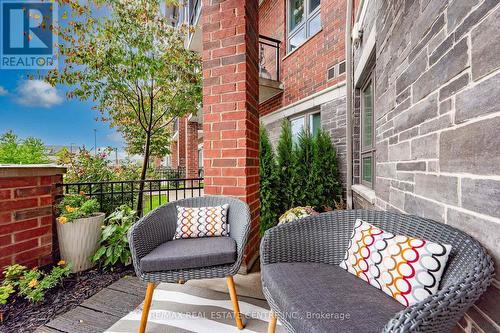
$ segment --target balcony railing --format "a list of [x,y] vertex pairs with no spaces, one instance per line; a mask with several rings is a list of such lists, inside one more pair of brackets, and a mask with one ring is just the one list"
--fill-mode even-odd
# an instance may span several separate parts
[[280,47],[281,41],[267,36],[259,35],[259,76],[262,78],[277,81],[281,80],[280,79],[279,75],[280,71]]

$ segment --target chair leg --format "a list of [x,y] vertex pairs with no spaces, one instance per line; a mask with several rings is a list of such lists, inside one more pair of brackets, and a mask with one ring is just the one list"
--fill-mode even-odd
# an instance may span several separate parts
[[244,328],[243,322],[242,322],[240,313],[238,301],[234,282],[232,275],[227,277],[227,282],[230,295],[233,307],[236,322],[237,328],[241,330],[242,329]]
[[143,307],[141,320],[140,325],[139,333],[145,333],[148,317],[149,312],[152,300],[153,293],[155,288],[155,284],[151,282],[147,283],[147,288]]
[[275,333],[276,326],[277,322],[277,318],[274,312],[271,309],[270,315],[270,319],[268,327],[268,333]]

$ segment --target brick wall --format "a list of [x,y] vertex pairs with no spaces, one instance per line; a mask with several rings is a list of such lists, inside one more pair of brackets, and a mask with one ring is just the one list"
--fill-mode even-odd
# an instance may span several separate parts
[[186,141],[186,178],[198,178],[198,123],[189,121],[187,122]]
[[344,59],[345,1],[327,0],[321,1],[321,18],[322,30],[289,55],[286,54],[286,33],[285,6],[286,0],[264,0],[259,9],[259,34],[281,40],[280,58],[282,59],[280,69],[280,77],[284,87],[284,92],[276,97],[263,103],[259,108],[260,114],[266,114],[297,101],[314,93],[322,90],[344,80],[346,75],[327,81],[327,69]]
[[178,131],[177,152],[177,156],[178,166],[180,167],[184,167],[186,163],[186,138],[187,122],[187,118],[188,117],[184,116],[183,117],[179,117],[178,122]]
[[259,200],[258,152],[259,138],[258,95],[258,14],[257,1],[249,0],[204,0],[202,13],[203,45],[203,118],[204,144],[205,193],[236,196],[249,204],[252,218],[251,233],[244,260],[247,264],[254,258],[258,248]]
[[172,141],[171,146],[171,167],[174,168],[178,168],[179,164],[178,153],[178,141]]
[[65,168],[45,167],[38,167],[0,166],[0,272],[5,266],[16,263],[31,266],[41,266],[51,263],[53,258],[54,218],[52,206],[56,195],[60,194],[62,188],[55,185],[62,183],[62,175]]
[[[361,45],[355,49],[355,73],[371,31],[376,31],[375,58],[375,82],[376,160],[375,208],[401,211],[426,217],[464,230],[483,244],[495,259],[497,277],[500,272],[500,138],[497,134],[500,126],[500,110],[498,100],[500,92],[500,40],[497,35],[500,30],[500,6],[496,0],[435,0],[391,1],[371,1],[374,10],[368,10]],[[469,332],[498,332],[500,328],[499,284],[497,280],[492,287],[468,313],[457,329]]]

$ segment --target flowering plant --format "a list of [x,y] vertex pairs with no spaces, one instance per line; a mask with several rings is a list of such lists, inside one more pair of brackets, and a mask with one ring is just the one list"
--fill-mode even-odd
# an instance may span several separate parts
[[88,217],[93,215],[99,211],[99,204],[96,198],[90,198],[82,194],[78,195],[66,195],[63,199],[58,206],[58,208],[60,215],[58,218],[58,222],[62,224],[73,221],[76,219]]
[[279,225],[283,224],[312,215],[317,215],[323,212],[329,211],[333,210],[329,207],[320,206],[322,207],[303,206],[305,207],[295,207],[288,210],[280,216],[279,221]]
[[28,269],[24,266],[18,265],[17,264],[6,267],[4,271],[4,280],[0,287],[0,305],[6,304],[11,294],[17,293],[20,296],[22,296],[31,302],[38,302],[44,300],[45,292],[59,284],[65,277],[69,276],[71,269],[71,265],[67,264],[62,260],[48,272],[42,272],[36,267],[32,269]]

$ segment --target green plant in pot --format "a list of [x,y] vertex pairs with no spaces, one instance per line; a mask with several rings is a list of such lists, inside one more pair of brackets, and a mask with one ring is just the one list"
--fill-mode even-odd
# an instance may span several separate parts
[[57,229],[60,253],[63,260],[72,264],[72,272],[79,272],[90,268],[95,265],[90,259],[98,247],[101,227],[105,218],[105,214],[99,212],[99,205],[96,199],[93,199],[83,195],[66,195],[58,206],[59,216],[58,218]]
[[98,263],[107,269],[112,269],[116,265],[126,265],[130,264],[130,260],[131,254],[128,242],[127,234],[129,229],[137,220],[137,212],[126,205],[122,205],[106,218],[103,226],[99,243],[99,247],[91,259],[94,263]]

